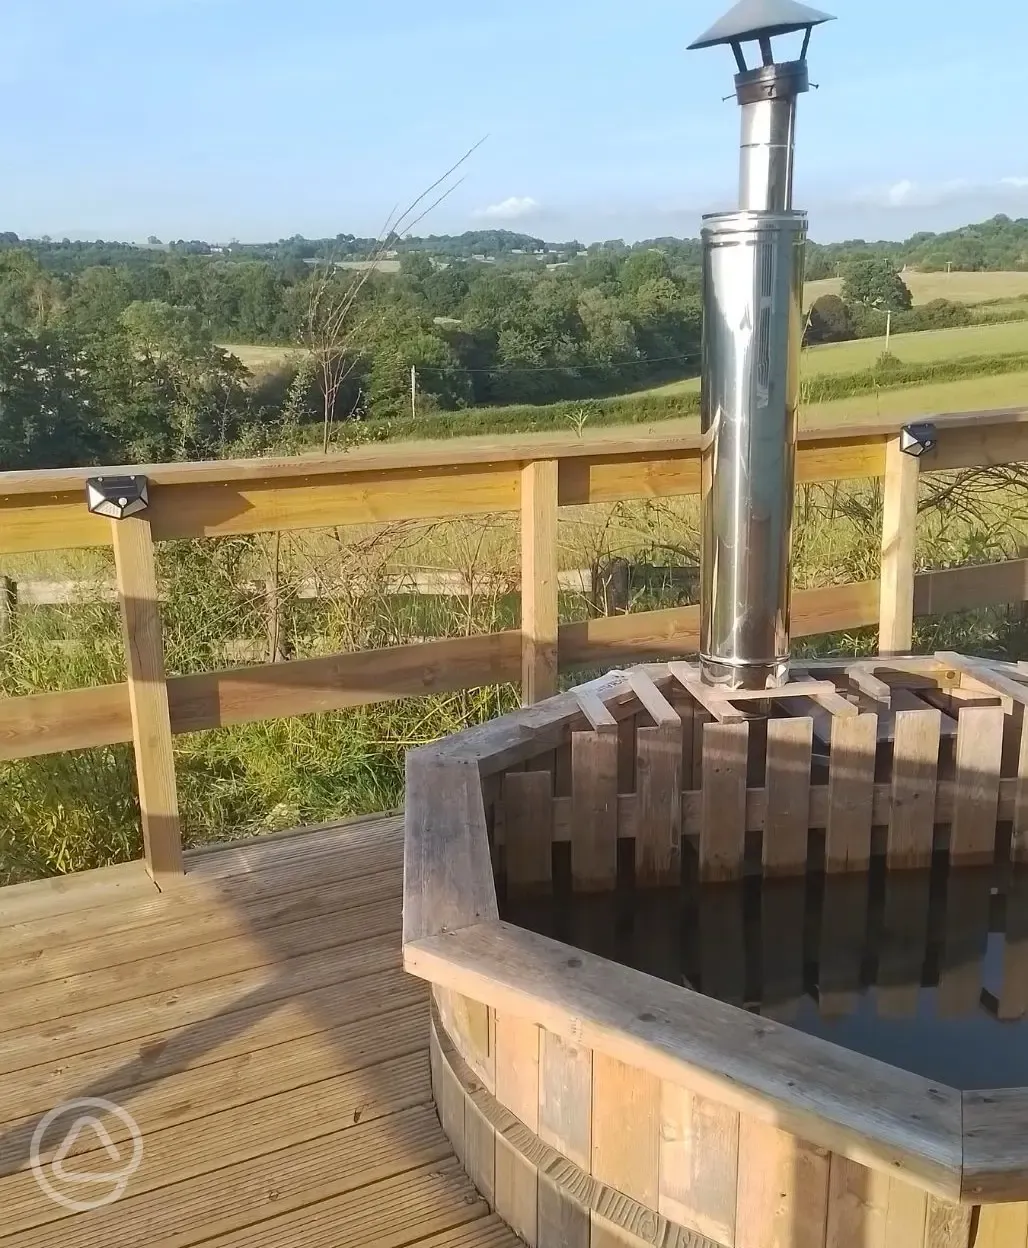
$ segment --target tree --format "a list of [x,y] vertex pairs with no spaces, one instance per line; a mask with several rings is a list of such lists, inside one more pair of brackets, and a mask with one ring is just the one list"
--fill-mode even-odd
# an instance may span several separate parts
[[806,342],[811,345],[823,343],[847,341],[854,337],[854,326],[850,309],[840,296],[830,294],[822,296],[814,302],[810,309],[806,335]]
[[10,329],[0,335],[0,469],[63,467],[102,463],[114,445],[105,427],[104,413],[97,399],[90,370],[83,367],[83,359],[71,341],[57,330],[43,330],[36,333]]
[[911,293],[892,260],[886,256],[876,256],[850,262],[844,270],[842,297],[846,302],[857,303],[880,310],[898,312],[910,309],[913,302]]

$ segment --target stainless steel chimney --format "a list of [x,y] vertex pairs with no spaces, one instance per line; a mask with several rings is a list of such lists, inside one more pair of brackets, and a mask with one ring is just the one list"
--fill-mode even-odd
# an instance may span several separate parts
[[[739,211],[706,217],[703,232],[704,323],[702,356],[701,613],[701,671],[706,682],[745,690],[778,686],[788,678],[790,571],[806,214],[791,211],[796,97],[809,89],[806,52],[812,27],[831,18],[790,0],[742,0],[692,48],[730,44],[737,60],[736,93],[742,112]],[[795,31],[805,31],[800,60],[776,64],[770,38]],[[741,44],[752,41],[760,45],[763,65],[750,70]]]

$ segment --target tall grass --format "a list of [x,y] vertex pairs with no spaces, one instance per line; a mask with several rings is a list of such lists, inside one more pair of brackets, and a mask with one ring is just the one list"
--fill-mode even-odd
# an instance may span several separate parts
[[[471,521],[319,530],[310,533],[167,543],[158,551],[168,671],[181,674],[281,658],[370,649],[430,637],[467,635],[517,626],[518,538],[515,519],[500,515]],[[358,709],[250,724],[176,737],[176,764],[184,833],[190,846],[396,806],[402,799],[403,751],[515,707],[518,691],[505,687],[415,698]],[[77,870],[138,857],[141,851],[131,750],[118,745],[9,763],[0,770],[0,883]],[[917,564],[923,568],[987,562],[1018,555],[1028,544],[1028,496],[1020,470],[983,469],[923,479]],[[112,604],[84,603],[19,611],[15,631],[0,642],[0,693],[9,696],[120,681],[124,674],[117,610]],[[692,567],[698,562],[696,499],[682,498],[563,509],[559,533],[561,567],[593,569],[597,584],[616,559],[661,567]],[[800,487],[796,507],[795,582],[800,589],[873,579],[879,574],[882,484],[871,481]],[[1023,608],[1018,605],[917,622],[917,645],[1019,657],[1028,652]],[[628,603],[612,604],[603,593],[561,595],[561,619],[574,620],[615,609],[637,611],[695,601],[695,581],[669,575],[636,579]],[[470,589],[462,596],[423,596],[401,592],[410,568],[460,571]],[[797,654],[873,653],[877,643],[874,629],[798,644]],[[32,568],[35,576],[76,576],[71,560]],[[110,570],[102,558],[92,564],[92,574],[104,579]]]

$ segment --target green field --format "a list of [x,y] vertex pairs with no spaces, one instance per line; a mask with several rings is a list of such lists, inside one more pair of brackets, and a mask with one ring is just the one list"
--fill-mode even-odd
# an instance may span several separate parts
[[300,348],[293,346],[228,344],[221,343],[222,349],[235,356],[246,368],[255,373],[266,371],[282,366],[289,358],[299,352]]
[[[973,326],[892,336],[890,352],[904,363],[918,364],[947,361],[969,356],[999,356],[1028,351],[1028,322],[1013,322],[993,325]],[[884,338],[873,338],[813,347],[803,351],[801,376],[807,379],[820,376],[855,373],[873,366],[884,351]],[[693,393],[699,390],[699,378],[692,378],[647,390],[639,393],[667,395]]]
[[[923,304],[939,298],[970,304],[980,303],[1003,299],[1014,300],[1028,297],[1028,272],[981,272],[923,273],[905,270],[903,277],[913,296],[914,304]],[[806,282],[804,295],[805,305],[809,307],[817,298],[827,294],[841,294],[842,279],[835,278]]]

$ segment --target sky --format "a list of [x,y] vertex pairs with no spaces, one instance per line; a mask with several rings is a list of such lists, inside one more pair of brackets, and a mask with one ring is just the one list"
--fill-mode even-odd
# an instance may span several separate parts
[[[731,94],[735,62],[726,48],[690,53],[685,48],[730,6],[726,0],[355,0],[0,0],[0,228],[25,236],[268,240],[289,236],[376,235],[395,208],[411,201],[478,140],[485,140],[462,168],[463,181],[416,230],[445,234],[495,225],[557,240],[696,236],[701,213],[735,206],[739,114]],[[1028,148],[1020,99],[1028,70],[1028,7],[1023,0],[994,0],[982,10],[945,0],[814,0],[840,19],[813,32],[810,76],[820,87],[800,99],[795,205],[809,211],[814,239],[905,237],[920,229],[943,230],[997,214],[1028,216]]]

